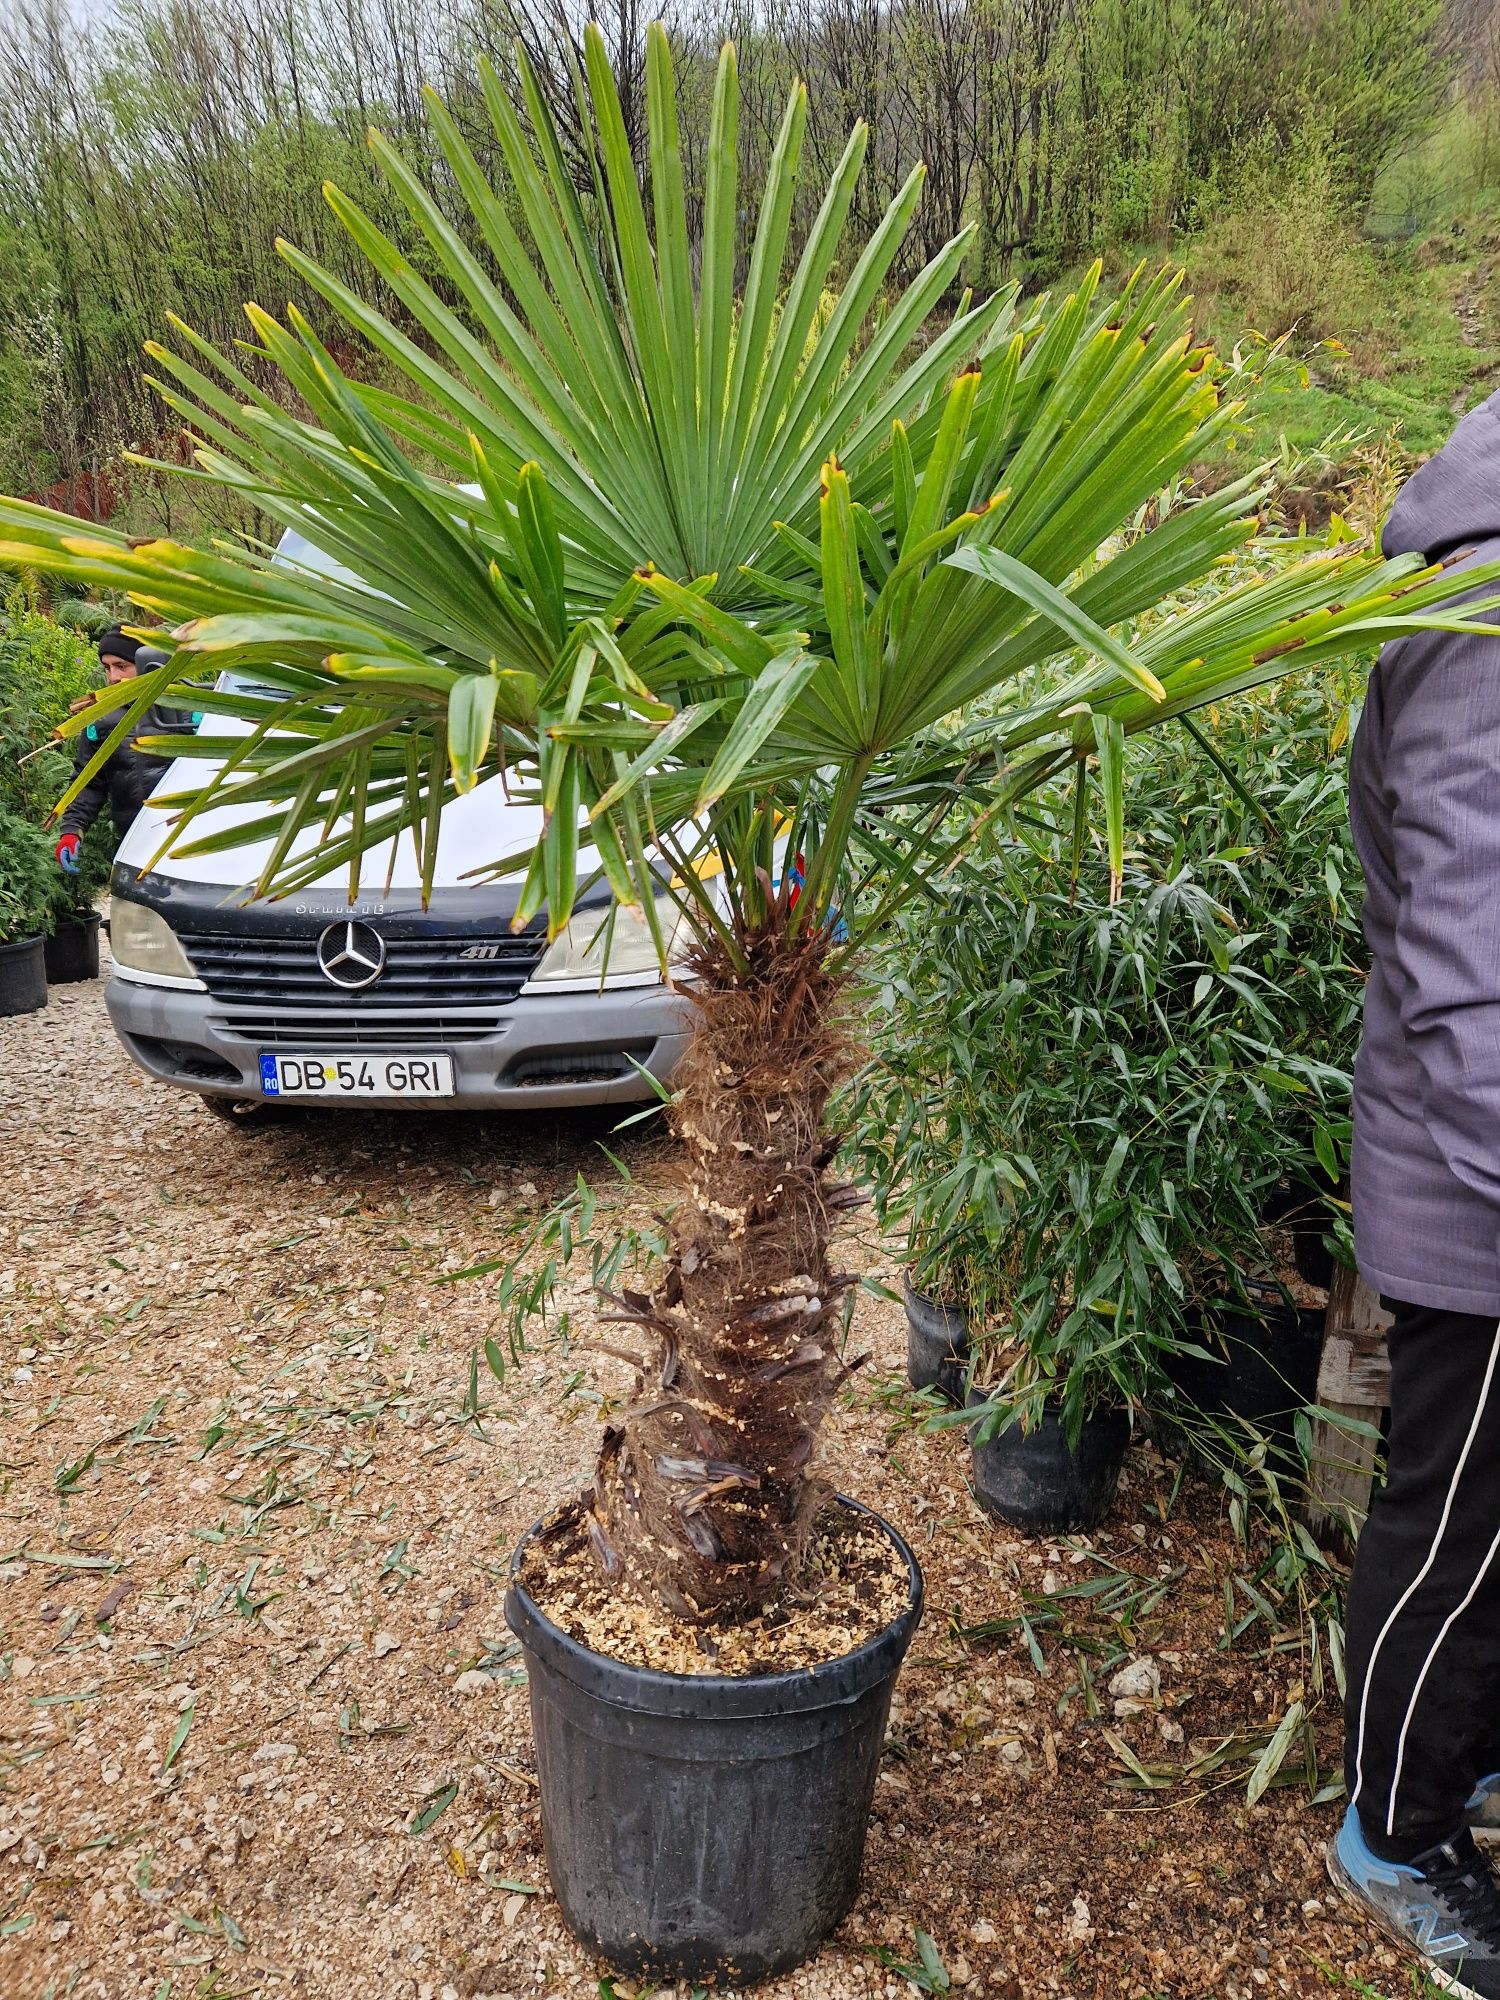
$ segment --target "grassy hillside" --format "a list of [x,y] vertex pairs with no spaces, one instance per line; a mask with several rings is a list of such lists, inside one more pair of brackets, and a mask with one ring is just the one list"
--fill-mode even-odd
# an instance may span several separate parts
[[[1455,418],[1500,382],[1500,200],[1491,199],[1404,242],[1362,238],[1347,230],[1273,247],[1256,263],[1255,248],[1224,224],[1189,249],[1189,275],[1204,306],[1204,325],[1222,339],[1249,325],[1271,333],[1293,329],[1292,348],[1304,362],[1306,380],[1270,395],[1249,442],[1258,455],[1273,455],[1282,439],[1295,451],[1313,451],[1334,433],[1356,431],[1392,441],[1403,455],[1420,458],[1442,444]],[[1266,237],[1282,223],[1295,232],[1297,217],[1267,217]]]
[[1365,516],[1377,516],[1402,474],[1445,442],[1457,417],[1500,385],[1500,186],[1452,188],[1446,201],[1427,192],[1425,215],[1413,214],[1405,160],[1377,188],[1375,209],[1358,223],[1341,204],[1336,180],[1316,154],[1288,179],[1250,173],[1242,196],[1177,249],[1199,306],[1199,325],[1225,349],[1255,334],[1287,337],[1284,364],[1272,370],[1236,452],[1239,464],[1275,460],[1283,467],[1286,514],[1319,523],[1331,506],[1345,511],[1363,495]]

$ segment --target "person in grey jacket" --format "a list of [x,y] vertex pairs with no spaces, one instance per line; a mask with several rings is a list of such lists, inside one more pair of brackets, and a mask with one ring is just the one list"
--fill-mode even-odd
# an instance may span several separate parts
[[[1330,1872],[1457,1993],[1500,1997],[1500,1892],[1472,1837],[1500,1827],[1500,637],[1430,631],[1388,645],[1373,671],[1351,759],[1349,814],[1365,877],[1364,927],[1371,958],[1354,1086],[1353,1207],[1358,1266],[1392,1313],[1389,1468],[1359,1542],[1347,1607],[1346,1820],[1329,1853]],[[1447,445],[1404,486],[1381,536],[1384,552],[1452,562],[1458,600],[1465,569],[1500,558],[1500,394],[1464,417]]]

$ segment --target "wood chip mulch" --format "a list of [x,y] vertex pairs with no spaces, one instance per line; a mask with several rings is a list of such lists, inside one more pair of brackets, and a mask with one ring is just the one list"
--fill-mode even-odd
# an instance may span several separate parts
[[[568,1938],[546,1880],[523,1673],[500,1610],[508,1555],[521,1530],[583,1481],[606,1399],[625,1387],[625,1370],[540,1326],[498,1380],[483,1349],[497,1325],[496,1278],[444,1281],[514,1246],[580,1169],[612,1184],[598,1141],[627,1151],[643,1209],[671,1196],[671,1145],[601,1114],[513,1118],[305,1111],[234,1129],[132,1069],[93,985],[56,990],[46,1012],[0,1023],[0,1992],[7,2000],[454,1999],[637,1994]],[[869,1298],[859,1308],[859,1340],[874,1353],[830,1423],[827,1458],[840,1486],[883,1511],[918,1549],[929,1605],[896,1697],[857,1908],[813,1964],[762,1989],[770,2000],[871,2000],[941,1990],[1012,2000],[1252,2000],[1261,1994],[1402,1996],[1418,1991],[1397,1955],[1331,1902],[1320,1855],[1340,1807],[1312,1806],[1301,1778],[1246,1806],[1246,1760],[1186,1776],[1218,1742],[1262,1743],[1310,1669],[1296,1645],[1270,1653],[1263,1623],[1224,1650],[1225,1582],[1246,1571],[1214,1492],[1190,1482],[1173,1502],[1173,1468],[1140,1444],[1105,1529],[1072,1542],[1028,1543],[985,1518],[968,1492],[962,1435],[922,1436],[910,1423],[900,1308]],[[1331,1696],[1316,1709],[1320,1761],[1336,1763],[1338,1712]],[[850,1242],[869,1271],[895,1276],[878,1249]],[[593,1313],[575,1292],[575,1333]]]

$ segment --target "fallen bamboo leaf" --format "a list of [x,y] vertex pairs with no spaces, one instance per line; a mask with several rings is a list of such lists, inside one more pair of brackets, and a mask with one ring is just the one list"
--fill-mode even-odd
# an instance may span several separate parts
[[1260,1799],[1278,1772],[1300,1731],[1304,1714],[1304,1702],[1297,1700],[1291,1703],[1252,1771],[1247,1787],[1247,1804],[1254,1805]]
[[219,1907],[216,1912],[221,1927],[227,1940],[233,1948],[242,1950],[247,1948],[249,1940],[246,1933],[227,1910]]
[[45,1567],[97,1571],[116,1571],[123,1566],[120,1559],[105,1556],[60,1552],[23,1550],[18,1553],[20,1559]]
[[451,1779],[425,1796],[417,1813],[406,1829],[408,1835],[415,1836],[427,1831],[449,1807],[457,1796],[459,1788],[458,1781]]
[[95,1464],[96,1450],[91,1448],[83,1457],[59,1469],[55,1477],[55,1490],[60,1494],[65,1494],[73,1490]]
[[195,1711],[195,1702],[190,1702],[182,1712],[172,1734],[162,1768],[163,1776],[169,1771],[183,1748],[193,1723]]
[[1146,1767],[1129,1746],[1116,1732],[1106,1729],[1101,1733],[1119,1761],[1148,1789],[1163,1789],[1172,1780],[1158,1771],[1154,1772]]
[[351,1650],[353,1641],[346,1641],[320,1666],[304,1688],[304,1692],[308,1692],[330,1671],[333,1666]]
[[917,1951],[917,1963],[904,1960],[890,1947],[878,1947],[872,1954],[881,1965],[905,1980],[917,1990],[931,1994],[943,1994],[950,1991],[952,1982],[934,1942],[930,1935],[918,1929],[913,1932]]

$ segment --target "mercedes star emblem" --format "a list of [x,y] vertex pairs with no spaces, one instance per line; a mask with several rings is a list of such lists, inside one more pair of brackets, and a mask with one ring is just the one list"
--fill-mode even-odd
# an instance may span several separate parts
[[369,986],[379,977],[385,966],[386,948],[381,936],[367,923],[346,920],[330,924],[320,935],[317,947],[318,962],[326,977],[341,988],[352,991]]

